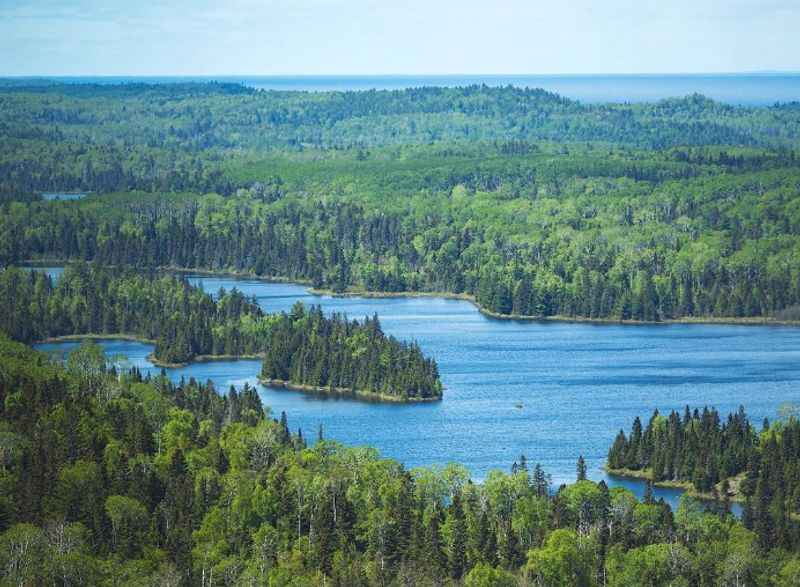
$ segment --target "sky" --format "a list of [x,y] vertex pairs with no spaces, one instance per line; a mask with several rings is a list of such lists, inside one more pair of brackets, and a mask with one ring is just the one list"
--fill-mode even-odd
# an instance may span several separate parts
[[800,70],[800,0],[212,0],[0,0],[0,75],[279,75],[669,73],[702,73]]

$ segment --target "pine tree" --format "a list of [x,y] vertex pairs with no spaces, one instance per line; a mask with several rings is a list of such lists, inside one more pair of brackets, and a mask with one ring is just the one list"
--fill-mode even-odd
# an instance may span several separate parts
[[291,438],[291,435],[288,426],[288,421],[287,416],[285,411],[282,411],[281,413],[279,426],[280,425],[282,441],[283,444],[288,444]]
[[500,564],[504,567],[508,569],[514,568],[518,565],[520,556],[518,546],[518,540],[513,528],[510,520],[503,523],[500,532],[500,538],[498,546],[498,556]]
[[658,298],[651,274],[645,270],[641,278],[640,293],[641,319],[648,321],[656,321],[658,318],[657,310],[658,304]]
[[478,551],[482,560],[491,565],[496,564],[496,534],[491,524],[489,514],[486,509],[482,509],[479,516],[478,527]]
[[607,459],[609,467],[612,469],[618,469],[625,468],[627,464],[626,458],[627,448],[627,439],[623,430],[620,430],[616,437],[614,442],[609,450]]
[[683,278],[683,286],[681,290],[681,297],[679,305],[679,312],[681,316],[694,316],[694,296],[691,276],[688,275]]
[[516,282],[512,298],[512,313],[518,315],[530,315],[531,313],[530,305],[531,293],[531,288],[530,281],[524,278]]
[[532,486],[535,492],[538,497],[548,497],[550,490],[550,479],[538,462],[534,467],[532,482]]
[[643,503],[650,505],[653,504],[653,494],[654,484],[652,479],[647,479],[645,483],[645,488],[643,498]]
[[637,416],[634,421],[630,437],[628,443],[626,462],[627,468],[637,470],[642,467],[641,450],[642,452],[642,427],[640,419]]
[[585,481],[587,478],[587,469],[585,461],[582,455],[580,455],[577,462],[577,481]]
[[449,565],[450,576],[454,579],[460,579],[465,570],[466,564],[466,524],[461,499],[460,491],[454,495],[450,510],[450,517],[452,521],[451,532],[452,530],[452,543],[450,548]]
[[436,508],[432,513],[428,523],[427,532],[426,551],[432,564],[443,573],[448,567],[448,560],[442,544],[440,532],[440,526],[442,522],[442,513],[440,509]]
[[521,453],[519,460],[519,468],[521,471],[528,472],[528,468],[527,459],[525,455]]

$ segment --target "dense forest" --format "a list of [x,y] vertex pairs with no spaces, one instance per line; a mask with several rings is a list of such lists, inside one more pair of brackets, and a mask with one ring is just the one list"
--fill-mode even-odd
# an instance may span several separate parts
[[634,421],[629,436],[621,430],[608,454],[608,464],[611,469],[647,470],[651,473],[653,481],[675,480],[691,482],[698,491],[710,492],[715,485],[746,471],[749,464],[757,452],[758,441],[756,432],[749,422],[743,409],[724,420],[715,409],[691,410],[687,407],[682,416],[673,410],[667,417],[655,411],[645,428],[638,418]]
[[744,499],[743,524],[755,531],[763,545],[797,548],[800,542],[800,421],[793,412],[771,424],[766,420],[760,433],[749,423],[743,408],[723,420],[715,409],[691,410],[687,407],[683,415],[673,412],[667,417],[655,412],[645,428],[636,418],[628,437],[621,430],[608,454],[608,466],[613,471],[646,471],[653,481],[689,481],[699,490],[727,503],[735,489]]
[[[470,296],[484,309],[502,315],[654,321],[705,318],[800,319],[800,177],[797,152],[800,109],[796,103],[754,108],[728,106],[697,96],[638,105],[585,105],[538,90],[480,87],[337,93],[263,92],[226,84],[133,84],[94,86],[39,83],[29,87],[9,83],[0,90],[0,264],[12,264],[31,259],[79,259],[142,267],[189,267],[304,280],[327,290],[448,292]],[[42,202],[37,192],[75,190],[93,193],[78,202]]]
[[[196,269],[296,280],[333,292],[423,292],[459,294],[494,315],[651,321],[710,319],[800,320],[800,104],[733,107],[697,95],[645,104],[582,104],[541,90],[479,86],[356,92],[278,92],[218,83],[88,85],[0,79],[0,426],[0,585],[399,586],[797,586],[800,575],[800,422],[792,414],[756,429],[742,410],[723,419],[713,408],[638,420],[609,447],[608,467],[661,482],[691,484],[709,503],[685,495],[674,512],[665,502],[588,480],[585,460],[577,454],[575,483],[553,487],[547,473],[524,457],[476,482],[459,464],[411,470],[371,449],[340,446],[320,430],[290,431],[290,415],[273,416],[250,385],[224,390],[192,379],[176,383],[113,363],[95,343],[85,342],[61,361],[26,346],[52,336],[125,335],[152,342],[156,361],[178,363],[215,356],[260,356],[264,383],[330,393],[349,392],[376,399],[423,400],[442,398],[437,366],[418,346],[386,336],[376,315],[356,321],[297,303],[289,312],[269,314],[237,290],[208,293],[191,285],[179,270]],[[68,263],[60,280],[17,267],[34,259]],[[74,201],[48,201],[45,192],[78,192]],[[741,521],[730,512],[733,498],[744,501]]]
[[[475,587],[529,585],[613,586],[644,585],[795,585],[800,569],[797,541],[765,541],[722,509],[711,512],[687,496],[674,514],[664,502],[639,501],[627,490],[585,480],[586,468],[579,459],[575,483],[551,489],[547,474],[521,457],[507,474],[496,470],[480,483],[473,483],[461,466],[409,470],[367,448],[346,448],[315,434],[291,433],[285,413],[273,420],[251,387],[224,393],[191,380],[174,386],[166,377],[143,378],[138,371],[120,372],[109,366],[100,348],[87,342],[60,364],[19,343],[0,339],[0,582],[5,585],[272,585],[276,586],[461,585]],[[776,433],[772,452],[780,453],[788,436]]]
[[376,395],[380,397],[421,400],[440,399],[443,393],[435,360],[425,358],[417,343],[401,343],[383,334],[377,315],[359,322],[349,321],[338,312],[326,318],[319,305],[306,310],[298,301],[289,314],[283,313],[277,315],[270,325],[267,346],[261,372],[261,380],[267,382],[289,382],[321,390],[356,390],[368,398]]
[[[371,147],[385,145],[485,139],[616,143],[657,148],[679,145],[728,145],[737,144],[775,146],[793,143],[800,137],[800,112],[796,104],[779,104],[766,108],[737,107],[718,103],[699,95],[670,99],[651,104],[583,104],[540,89],[475,85],[466,87],[423,87],[392,91],[310,92],[295,91],[259,91],[236,84],[219,83],[121,84],[77,84],[41,83],[34,86],[3,84],[0,89],[5,134],[21,143],[56,142],[103,146],[136,147],[197,152],[213,148],[280,149]],[[78,153],[61,163],[81,163]]]
[[341,315],[324,316],[319,306],[307,309],[298,303],[290,313],[265,314],[254,300],[249,300],[238,291],[219,291],[214,297],[175,275],[140,274],[133,270],[111,269],[91,264],[76,263],[67,266],[62,277],[55,282],[45,273],[12,268],[0,271],[0,297],[8,302],[0,318],[0,330],[17,341],[28,342],[68,335],[127,335],[155,341],[154,358],[161,363],[187,362],[197,357],[258,355],[264,357],[264,378],[311,386],[318,390],[357,392],[365,397],[419,400],[441,398],[442,390],[435,361],[424,356],[416,344],[401,342],[384,334],[376,317],[354,322]]

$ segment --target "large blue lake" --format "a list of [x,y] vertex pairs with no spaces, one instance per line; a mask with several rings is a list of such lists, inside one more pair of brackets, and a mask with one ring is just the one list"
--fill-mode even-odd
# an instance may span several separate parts
[[[493,468],[507,469],[520,454],[543,465],[556,483],[574,480],[577,455],[586,457],[590,477],[642,491],[639,483],[607,478],[602,469],[608,447],[621,427],[628,430],[636,415],[646,419],[655,410],[682,410],[684,406],[715,406],[725,414],[743,404],[755,422],[775,417],[780,404],[800,401],[800,329],[783,327],[712,325],[594,325],[582,323],[548,323],[494,320],[481,315],[469,302],[436,298],[340,298],[310,295],[303,286],[193,275],[190,279],[211,293],[234,286],[256,299],[267,312],[287,310],[298,300],[357,317],[378,313],[385,331],[405,340],[414,339],[437,360],[446,389],[443,402],[417,405],[373,404],[344,399],[328,399],[258,386],[263,400],[276,415],[285,410],[291,426],[314,438],[321,423],[326,437],[351,445],[370,445],[411,467],[456,462],[466,465],[477,480]],[[260,362],[244,360],[194,364],[167,371],[174,381],[183,377],[214,381],[220,391],[245,382],[256,385]],[[146,370],[156,371],[146,358],[151,346],[127,341],[103,342],[109,353],[128,356],[130,363]],[[76,343],[40,344],[43,350],[66,350]],[[673,501],[679,492],[661,489],[657,493]]]
[[590,103],[654,101],[670,97],[680,97],[698,92],[719,101],[743,105],[770,105],[776,102],[800,101],[800,73],[745,73],[734,74],[551,75],[361,75],[291,76],[144,77],[55,77],[60,81],[70,83],[124,83],[128,82],[169,83],[183,81],[219,81],[237,83],[264,90],[333,91],[362,90],[394,90],[425,86],[459,86],[482,84],[495,87],[508,85],[531,88],[542,88],[566,97]]

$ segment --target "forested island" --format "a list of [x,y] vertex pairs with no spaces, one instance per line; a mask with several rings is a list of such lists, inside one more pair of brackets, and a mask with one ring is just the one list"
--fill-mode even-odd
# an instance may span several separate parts
[[299,302],[290,313],[265,314],[257,304],[236,290],[218,292],[214,297],[175,275],[141,274],[131,269],[111,269],[94,264],[76,263],[68,266],[55,284],[47,274],[10,267],[0,271],[0,297],[8,302],[0,321],[0,331],[17,340],[29,343],[55,337],[88,336],[124,336],[154,342],[153,361],[167,366],[199,359],[250,357],[264,357],[262,375],[265,382],[324,393],[349,394],[368,399],[400,401],[441,400],[442,388],[435,361],[424,356],[417,344],[398,341],[382,332],[377,316],[354,322],[338,314],[326,318],[319,307],[306,308]]
[[[136,370],[121,372],[109,365],[100,348],[88,342],[72,353],[63,365],[19,343],[0,338],[0,573],[4,584],[171,585],[463,585],[467,586],[564,585],[590,586],[755,584],[790,587],[800,574],[797,521],[790,517],[779,534],[766,534],[758,524],[741,523],[721,506],[711,511],[687,496],[676,511],[648,497],[640,503],[629,491],[586,480],[586,467],[579,458],[575,483],[553,488],[544,470],[520,457],[508,473],[494,471],[479,485],[459,466],[409,470],[367,448],[346,448],[317,434],[291,433],[286,415],[273,419],[250,386],[220,394],[212,386],[189,381],[176,386],[165,377],[145,378]],[[758,486],[776,487],[760,476]]]
[[[800,109],[796,104],[736,108],[696,96],[637,105],[586,105],[542,91],[509,87],[423,88],[394,91],[313,93],[258,91],[231,84],[84,85],[45,83],[0,86],[0,122],[5,140],[0,148],[0,263],[10,264],[32,259],[79,259],[144,268],[189,268],[300,280],[334,292],[442,292],[467,297],[494,315],[642,321],[755,319],[793,321],[800,317],[800,217],[797,206]],[[41,201],[38,191],[83,190],[93,193],[78,201]]]

